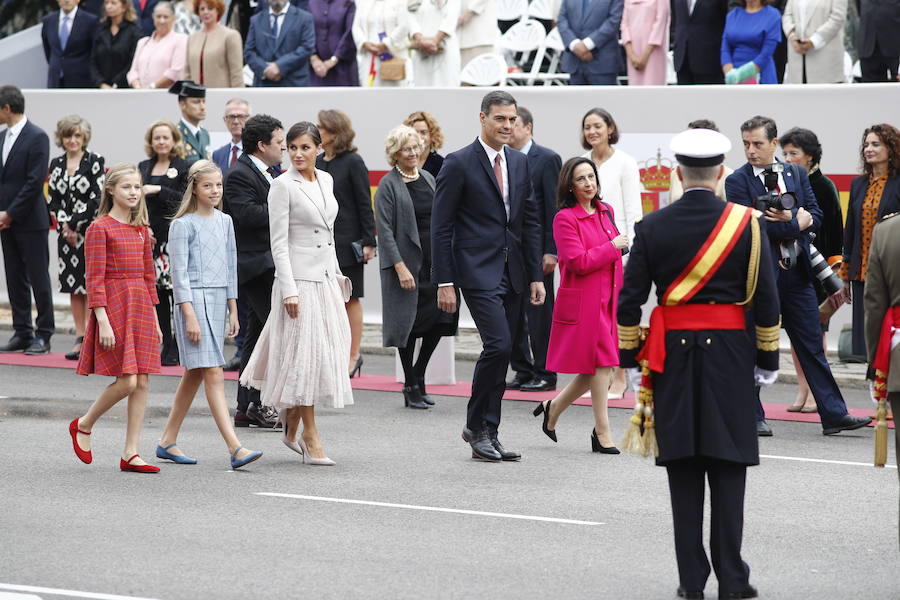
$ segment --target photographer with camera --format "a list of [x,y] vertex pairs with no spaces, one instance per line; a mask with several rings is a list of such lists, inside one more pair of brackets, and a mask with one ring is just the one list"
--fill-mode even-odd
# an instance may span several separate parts
[[[771,118],[755,116],[742,124],[740,129],[747,162],[726,179],[726,195],[729,201],[754,207],[763,211],[767,222],[767,233],[772,248],[773,266],[778,288],[783,327],[789,336],[817,404],[824,434],[830,435],[866,426],[872,419],[851,416],[827,362],[821,340],[818,304],[813,284],[815,277],[811,236],[821,224],[822,215],[805,170],[799,166],[776,161],[775,152],[778,146],[777,126]],[[760,402],[757,411],[757,431],[760,436],[772,436]]]

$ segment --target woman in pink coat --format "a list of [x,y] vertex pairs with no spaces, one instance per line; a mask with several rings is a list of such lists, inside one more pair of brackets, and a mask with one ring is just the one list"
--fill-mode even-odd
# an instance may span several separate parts
[[669,46],[670,12],[670,0],[625,0],[620,30],[622,43],[626,51],[627,63],[628,85],[666,85],[667,65],[666,57]]
[[555,425],[559,417],[576,399],[590,389],[595,422],[591,437],[592,451],[616,455],[620,452],[614,445],[608,418],[607,397],[612,368],[619,363],[616,318],[617,301],[623,278],[622,251],[628,247],[628,238],[617,231],[611,207],[600,200],[597,170],[591,159],[580,157],[568,160],[562,168],[557,194],[559,208],[553,226],[561,274],[561,280],[555,303],[546,367],[554,372],[578,374],[554,399],[537,406],[534,416],[544,415],[542,429],[547,436],[556,442]]

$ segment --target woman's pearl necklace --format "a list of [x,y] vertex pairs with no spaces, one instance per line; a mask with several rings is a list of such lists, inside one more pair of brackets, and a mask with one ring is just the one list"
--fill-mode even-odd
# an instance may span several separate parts
[[412,179],[410,180],[417,179],[419,176],[418,170],[417,166],[412,174],[405,173],[398,165],[395,167],[402,177],[406,179]]

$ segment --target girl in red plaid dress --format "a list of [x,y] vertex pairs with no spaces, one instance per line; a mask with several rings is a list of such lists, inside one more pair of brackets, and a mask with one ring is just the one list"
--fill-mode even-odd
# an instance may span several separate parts
[[92,373],[116,377],[115,381],[107,387],[85,415],[72,421],[69,427],[75,453],[85,463],[92,463],[90,431],[97,420],[123,398],[128,397],[128,413],[125,445],[120,464],[120,470],[147,473],[158,472],[160,468],[146,464],[137,452],[149,385],[148,374],[160,372],[159,347],[162,336],[153,307],[158,301],[155,286],[156,279],[146,205],[141,190],[141,178],[136,166],[121,162],[110,169],[103,190],[97,220],[87,229],[85,245],[88,307],[91,311],[77,373],[84,375]]

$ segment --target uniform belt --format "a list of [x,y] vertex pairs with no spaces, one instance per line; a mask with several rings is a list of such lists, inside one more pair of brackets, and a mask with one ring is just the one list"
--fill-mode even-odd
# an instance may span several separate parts
[[666,356],[665,337],[666,332],[673,330],[743,330],[746,326],[743,307],[735,304],[686,304],[673,306],[657,306],[651,313],[649,333],[643,348],[637,357],[638,361],[647,360],[647,365],[650,371],[663,373]]

